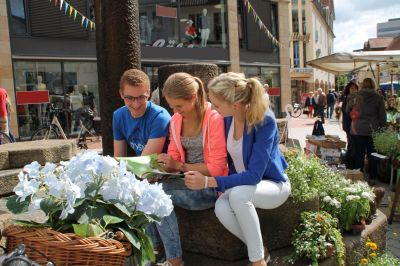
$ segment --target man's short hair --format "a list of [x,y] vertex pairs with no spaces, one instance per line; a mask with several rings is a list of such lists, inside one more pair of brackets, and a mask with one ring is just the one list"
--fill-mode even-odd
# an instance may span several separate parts
[[126,83],[127,84],[133,86],[138,86],[143,85],[148,89],[150,90],[150,82],[149,78],[146,73],[138,69],[130,69],[125,71],[121,77],[120,82],[120,90],[122,90]]

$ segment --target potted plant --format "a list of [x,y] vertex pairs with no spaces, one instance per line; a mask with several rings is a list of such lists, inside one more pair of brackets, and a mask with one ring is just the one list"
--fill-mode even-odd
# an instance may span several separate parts
[[337,265],[344,265],[344,245],[342,236],[340,232],[337,228],[338,220],[330,215],[329,213],[322,211],[318,212],[304,212],[301,214],[300,223],[293,233],[292,244],[294,246],[295,254],[294,258],[304,257],[312,260],[312,265],[318,265],[318,261],[333,255],[336,251]]
[[344,193],[342,194],[341,203],[341,208],[339,220],[340,220],[340,228],[345,231],[349,231],[353,230],[354,233],[361,232],[365,227],[365,222],[369,217],[371,211],[370,202],[373,202],[375,195],[373,192],[372,188],[369,187],[367,183],[359,181],[351,184],[351,185],[342,189]]
[[[163,190],[161,184],[149,184],[147,180],[141,181],[136,179],[135,175],[127,170],[126,162],[118,163],[115,159],[108,156],[103,157],[92,151],[87,151],[77,155],[66,162],[62,162],[58,165],[47,163],[43,168],[36,162],[26,165],[19,174],[19,183],[14,189],[15,195],[7,198],[7,208],[15,214],[38,210],[44,212],[46,220],[41,223],[30,221],[14,221],[15,224],[26,228],[50,228],[59,232],[66,233],[73,238],[70,234],[71,232],[79,238],[89,238],[81,243],[82,247],[70,254],[76,254],[83,248],[83,244],[96,237],[112,238],[122,232],[131,245],[135,255],[139,261],[154,260],[153,248],[149,237],[146,233],[146,226],[150,223],[170,214],[173,208],[171,199]],[[14,231],[9,229],[10,238]]]

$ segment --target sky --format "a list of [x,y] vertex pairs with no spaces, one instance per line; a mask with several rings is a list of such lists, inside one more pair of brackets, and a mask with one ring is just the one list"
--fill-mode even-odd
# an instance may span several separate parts
[[334,52],[350,52],[354,50],[363,48],[364,41],[366,41],[370,38],[377,38],[377,23],[386,22],[392,18],[400,18],[400,0],[334,0],[335,11],[334,32],[336,37],[334,43]]

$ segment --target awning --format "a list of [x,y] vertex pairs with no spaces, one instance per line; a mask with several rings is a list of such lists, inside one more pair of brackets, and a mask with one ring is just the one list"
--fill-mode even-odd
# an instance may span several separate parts
[[400,64],[400,51],[378,51],[346,52],[342,52],[336,53],[323,57],[313,60],[307,62],[307,65],[329,72],[336,74],[346,74],[350,72],[371,69],[369,68],[375,69],[378,63],[382,70],[383,69],[393,68],[398,69],[398,64]]

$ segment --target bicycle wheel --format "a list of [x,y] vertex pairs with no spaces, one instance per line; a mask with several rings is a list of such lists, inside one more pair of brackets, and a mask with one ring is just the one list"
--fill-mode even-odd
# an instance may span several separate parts
[[0,145],[10,143],[12,143],[12,141],[10,137],[6,134],[2,132],[0,132]]
[[88,149],[87,142],[87,140],[89,137],[90,136],[88,132],[85,132],[78,140],[78,148],[83,149]]
[[291,111],[291,116],[295,118],[299,117],[302,113],[302,108],[294,108],[292,112]]
[[[44,127],[39,129],[34,132],[31,138],[32,141],[35,140],[55,139],[58,139],[58,135],[54,128]],[[47,139],[46,137],[47,134]],[[49,131],[50,129],[50,133]]]

